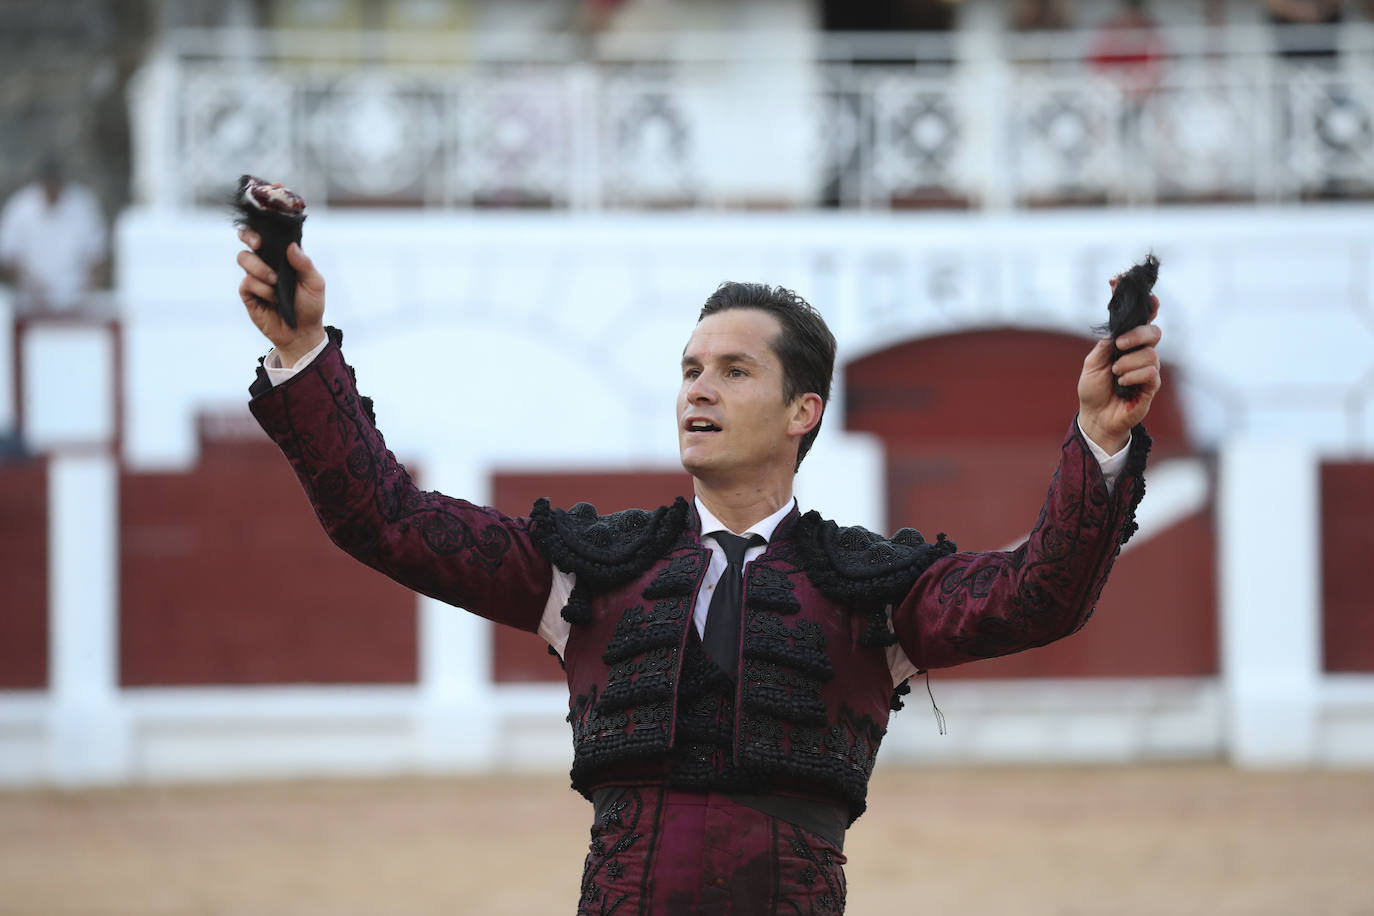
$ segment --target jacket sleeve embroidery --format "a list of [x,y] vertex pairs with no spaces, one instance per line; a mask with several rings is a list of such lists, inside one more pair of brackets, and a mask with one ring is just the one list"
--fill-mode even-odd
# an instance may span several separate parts
[[552,569],[530,537],[528,520],[510,518],[495,510],[418,488],[385,443],[375,424],[370,399],[358,395],[353,372],[341,355],[342,332],[328,328],[329,344],[306,369],[276,387],[265,388],[255,382],[250,411],[282,450],[306,492],[327,535],[349,554],[411,589],[499,622],[533,632],[538,628],[552,579]]

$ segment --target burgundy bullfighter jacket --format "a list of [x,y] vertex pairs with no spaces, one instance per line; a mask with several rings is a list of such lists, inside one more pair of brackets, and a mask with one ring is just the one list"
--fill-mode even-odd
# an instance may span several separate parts
[[287,456],[329,537],[349,554],[412,589],[529,633],[537,630],[549,594],[553,567],[576,574],[576,586],[562,614],[572,627],[564,652],[573,743],[572,785],[590,798],[600,787],[647,784],[736,793],[782,793],[839,804],[850,823],[864,811],[867,785],[892,710],[907,687],[894,691],[885,649],[895,643],[922,670],[949,666],[1037,647],[1073,633],[1087,622],[1120,546],[1132,535],[1150,437],[1137,426],[1126,468],[1110,493],[1076,423],[1071,425],[1042,510],[1027,543],[1009,552],[962,553],[942,535],[931,543],[909,528],[889,538],[794,511],[779,526],[763,555],[747,568],[738,679],[717,668],[702,650],[691,613],[709,561],[694,508],[682,497],[670,506],[600,515],[587,503],[562,511],[541,500],[522,518],[417,488],[386,446],[340,350],[341,334],[330,328],[330,343],[306,369],[274,388],[261,371],[250,410]]

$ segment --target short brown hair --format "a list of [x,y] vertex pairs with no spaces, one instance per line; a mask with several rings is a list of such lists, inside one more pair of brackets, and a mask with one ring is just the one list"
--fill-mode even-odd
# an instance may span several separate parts
[[[698,323],[707,316],[732,309],[745,308],[757,309],[777,317],[782,329],[769,343],[783,368],[783,401],[789,403],[804,393],[816,393],[822,400],[822,420],[830,395],[836,350],[835,338],[817,310],[792,290],[759,283],[726,282],[721,284],[707,299],[698,317]],[[797,455],[797,469],[813,444],[821,426],[819,422],[802,438]]]

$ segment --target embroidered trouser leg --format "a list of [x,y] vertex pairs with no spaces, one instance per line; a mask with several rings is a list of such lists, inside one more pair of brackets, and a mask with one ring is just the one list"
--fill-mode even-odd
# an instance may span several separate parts
[[598,794],[598,808],[581,887],[578,916],[696,916],[768,916],[800,913],[843,914],[845,898],[844,855],[834,844],[789,822],[745,806],[719,794],[678,791],[655,786],[637,786]]

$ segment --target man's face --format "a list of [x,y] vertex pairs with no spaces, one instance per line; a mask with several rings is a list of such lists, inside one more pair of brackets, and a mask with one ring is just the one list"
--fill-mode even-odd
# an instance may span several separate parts
[[790,477],[795,465],[798,436],[789,432],[796,426],[793,406],[783,402],[783,368],[770,343],[781,330],[779,320],[764,310],[737,307],[710,315],[698,322],[683,353],[681,385],[677,405],[680,452],[683,466],[697,478],[766,479],[782,470]]

